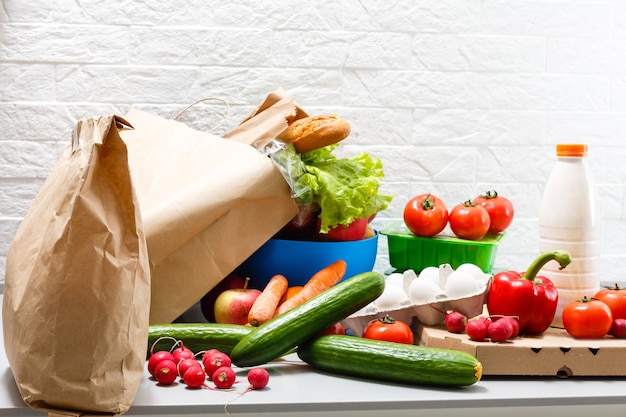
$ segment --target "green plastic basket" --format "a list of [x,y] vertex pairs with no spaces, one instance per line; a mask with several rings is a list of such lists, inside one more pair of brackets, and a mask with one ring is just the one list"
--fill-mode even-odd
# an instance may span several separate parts
[[398,221],[381,230],[380,234],[386,236],[388,241],[389,261],[392,267],[399,272],[411,269],[418,273],[428,266],[439,266],[443,264],[449,264],[455,269],[463,263],[472,263],[478,266],[486,273],[491,273],[495,260],[498,245],[504,234],[489,234],[478,240],[468,240],[442,234],[431,237],[418,237],[408,230],[402,221]]

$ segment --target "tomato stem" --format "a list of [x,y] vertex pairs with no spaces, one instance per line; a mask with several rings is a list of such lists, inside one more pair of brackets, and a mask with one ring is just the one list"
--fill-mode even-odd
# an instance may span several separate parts
[[534,281],[541,268],[548,262],[551,260],[556,260],[560,265],[559,269],[565,268],[572,260],[570,255],[567,251],[561,250],[556,250],[554,251],[550,251],[540,254],[529,266],[525,273],[523,278],[528,279]]
[[424,199],[421,205],[424,210],[430,210],[434,209],[435,205],[435,201],[431,194],[429,193]]
[[480,196],[486,199],[493,199],[498,197],[498,195],[497,191],[493,190],[489,190],[484,194]]
[[396,320],[392,317],[389,315],[385,315],[384,317],[379,319],[380,322],[383,323],[387,324],[391,324],[395,323]]

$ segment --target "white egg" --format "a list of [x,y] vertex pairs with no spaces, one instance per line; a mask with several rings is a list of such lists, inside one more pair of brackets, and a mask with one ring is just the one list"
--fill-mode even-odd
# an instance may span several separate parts
[[398,287],[403,288],[404,280],[404,275],[401,273],[392,273],[386,277],[385,284],[388,285],[394,285]]
[[437,298],[444,295],[443,290],[431,280],[419,278],[412,281],[409,287],[409,297],[414,304],[421,305],[431,303],[437,301]]
[[470,263],[466,263],[459,265],[456,269],[456,271],[463,272],[468,274],[474,277],[477,281],[481,282],[484,280],[485,274],[481,268],[474,264]]
[[439,288],[440,286],[440,271],[438,267],[431,266],[425,268],[420,272],[419,277],[421,279],[429,280],[436,284]]
[[402,288],[394,285],[386,285],[382,293],[375,301],[376,306],[379,310],[386,311],[396,309],[401,307],[404,301],[408,299],[407,295]]
[[446,286],[445,288],[447,297],[451,299],[456,299],[463,298],[475,294],[479,289],[479,283],[473,276],[465,272],[456,270],[449,275],[446,281]]

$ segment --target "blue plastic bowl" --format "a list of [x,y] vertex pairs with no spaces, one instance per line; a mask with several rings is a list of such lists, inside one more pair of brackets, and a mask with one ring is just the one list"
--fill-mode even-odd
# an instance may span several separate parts
[[376,260],[378,240],[378,231],[376,235],[370,238],[356,241],[331,242],[270,239],[237,268],[236,272],[242,276],[250,277],[249,287],[263,289],[273,275],[282,274],[287,278],[290,286],[304,285],[315,273],[339,259],[346,261],[347,267],[345,279],[364,272],[372,271]]

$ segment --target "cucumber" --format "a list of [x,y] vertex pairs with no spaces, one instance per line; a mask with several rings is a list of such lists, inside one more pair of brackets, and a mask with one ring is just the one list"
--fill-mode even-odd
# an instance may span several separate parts
[[[203,323],[173,323],[171,324],[155,324],[149,326],[148,339],[148,357],[155,341],[162,337],[169,337],[182,341],[184,345],[195,353],[211,349],[217,349],[229,355],[234,346],[246,335],[253,330],[250,326],[231,324]],[[153,351],[162,350],[169,350],[175,342],[170,339],[165,339],[156,344]]]
[[349,278],[337,284],[307,301],[288,311],[255,328],[235,345],[230,355],[232,363],[240,367],[258,366],[276,359],[332,325],[344,319],[376,299],[381,295],[385,285],[383,276],[376,272],[365,272]]
[[474,356],[461,351],[388,342],[344,335],[326,335],[308,341],[297,348],[297,354],[300,359],[315,368],[327,372],[397,383],[417,385],[461,386],[471,385],[479,381],[482,375],[482,365]]

